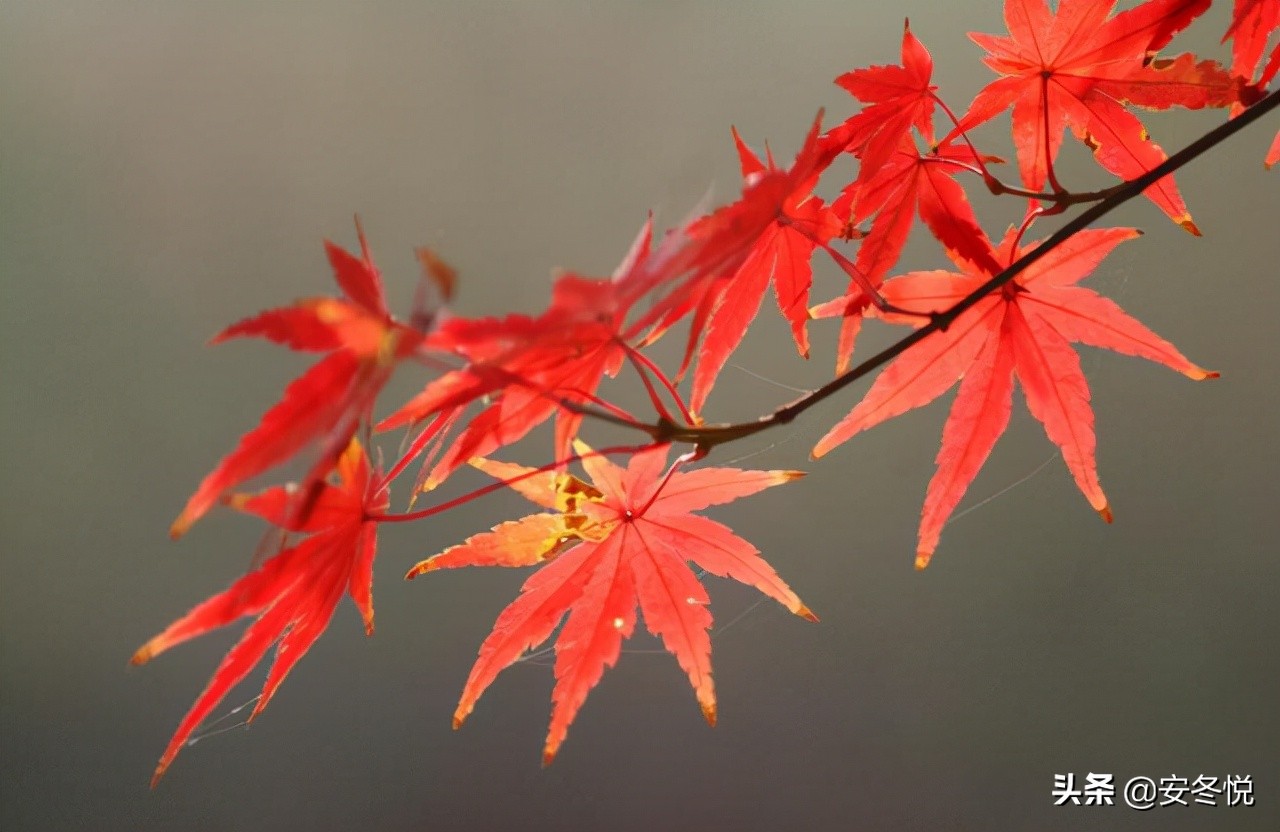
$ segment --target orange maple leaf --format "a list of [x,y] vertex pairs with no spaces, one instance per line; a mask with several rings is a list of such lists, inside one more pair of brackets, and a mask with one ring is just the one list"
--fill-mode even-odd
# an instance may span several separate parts
[[799,472],[703,468],[685,472],[667,470],[668,445],[636,453],[625,470],[577,444],[591,484],[565,473],[540,472],[512,464],[476,459],[476,467],[507,481],[530,501],[551,510],[499,525],[416,565],[406,577],[442,569],[469,566],[542,566],[523,585],[521,595],[502,612],[481,647],[454,715],[454,727],[460,727],[486,688],[525,651],[546,642],[567,613],[569,617],[556,641],[554,707],[544,750],[544,765],[552,762],[587,694],[620,655],[622,641],[634,632],[637,605],[650,632],[659,637],[689,677],[706,720],[715,725],[716,702],[711,673],[710,615],[706,590],[688,564],[751,585],[806,619],[817,619],[750,544],[722,525],[691,512],[744,497],[802,476]]

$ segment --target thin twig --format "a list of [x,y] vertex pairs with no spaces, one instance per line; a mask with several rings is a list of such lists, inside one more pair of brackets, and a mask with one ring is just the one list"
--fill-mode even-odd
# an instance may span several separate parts
[[510,479],[500,480],[453,499],[422,510],[395,514],[370,513],[365,516],[365,520],[379,523],[396,522],[411,522],[433,516],[472,501],[480,497],[507,487],[541,473],[545,473],[575,461],[586,458],[625,454],[635,454],[656,447],[656,443],[648,445],[636,445],[614,446],[573,455],[524,472]]
[[989,191],[994,195],[1013,195],[1064,206],[1101,201],[1105,199],[1123,187],[1125,182],[1108,188],[1087,192],[1073,192],[1064,190],[1051,192],[1038,192],[1020,187],[1008,185],[993,174],[987,166],[953,112],[938,95],[932,94],[932,98],[949,117],[955,128],[949,138],[958,135],[970,149],[978,163],[977,166],[951,159],[947,159],[935,156],[922,156],[922,160],[955,165],[982,177]]

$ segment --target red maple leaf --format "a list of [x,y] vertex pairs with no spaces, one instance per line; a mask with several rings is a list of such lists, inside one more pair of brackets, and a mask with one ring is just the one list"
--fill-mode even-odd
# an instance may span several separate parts
[[668,290],[632,326],[631,331],[649,328],[638,346],[648,346],[690,313],[693,317],[677,379],[683,376],[702,341],[690,405],[694,412],[700,410],[727,358],[738,345],[755,315],[769,282],[773,280],[780,309],[789,322],[799,352],[807,357],[808,347],[806,306],[812,275],[809,262],[814,246],[831,238],[841,224],[811,192],[822,174],[844,147],[820,133],[823,114],[820,110],[790,168],[779,168],[769,153],[765,164],[733,133],[744,181],[740,199],[672,230],[631,283],[640,288],[666,284]]
[[226,656],[201,694],[180,723],[158,763],[152,782],[154,787],[193,732],[232,688],[241,681],[278,641],[275,658],[250,720],[263,710],[286,675],[325,630],[344,592],[350,595],[363,617],[367,634],[373,633],[372,568],[376,546],[376,524],[366,518],[386,511],[388,498],[359,443],[353,439],[336,464],[337,484],[324,483],[311,511],[302,519],[293,510],[295,488],[275,487],[254,495],[235,495],[226,500],[233,508],[259,516],[288,531],[310,534],[305,539],[278,552],[224,591],[204,601],[145,644],[132,656],[132,664],[141,664],[176,645],[229,624],[243,616],[258,616]]
[[[820,134],[823,113],[820,109],[790,169],[776,168],[771,159],[768,167],[742,158],[745,180],[741,198],[706,215],[697,217],[668,232],[651,257],[626,280],[634,294],[642,295],[661,286],[666,292],[632,326],[636,331],[653,327],[642,343],[648,344],[696,308],[700,308],[709,294],[718,299],[725,280],[736,272],[753,252],[761,236],[771,231],[785,213],[786,205],[800,202],[831,163],[842,151],[844,146]],[[698,330],[691,334],[690,351],[702,333]]]
[[[708,284],[698,304],[690,334],[690,347],[702,336],[689,404],[694,413],[701,411],[721,369],[742,340],[758,311],[768,285],[772,282],[780,310],[789,323],[798,352],[807,359],[809,351],[807,307],[812,280],[811,260],[815,248],[837,235],[843,224],[822,201],[811,193],[821,171],[814,170],[806,179],[791,178],[792,189],[781,198],[774,214],[762,228],[739,266],[724,278]],[[766,166],[744,142],[735,129],[733,133],[744,181],[750,186],[760,176],[778,171],[770,154]],[[797,170],[821,146],[813,133],[792,167]]]
[[[987,161],[999,161],[993,157],[979,158],[969,146],[945,143],[923,156],[910,136],[904,136],[899,147],[864,184],[852,183],[837,202],[846,201],[852,205],[851,209],[836,208],[837,213],[850,215],[849,225],[856,226],[872,218],[870,230],[863,239],[853,266],[867,284],[878,287],[901,255],[917,213],[932,233],[952,254],[988,268],[998,268],[990,253],[990,245],[976,218],[962,186],[952,178],[957,173],[974,169]],[[837,351],[837,374],[846,371],[863,314],[872,301],[859,282],[852,282],[845,297],[816,306],[810,313],[815,318],[843,316]]]
[[[1231,73],[1247,83],[1252,80],[1264,53],[1268,39],[1275,31],[1280,30],[1280,0],[1236,0],[1232,22],[1222,40],[1233,39],[1233,56]],[[1277,43],[1256,81],[1256,88],[1267,86],[1280,70],[1280,43]],[[1264,165],[1269,169],[1280,161],[1280,132],[1277,133],[1264,159]],[[1233,116],[1243,110],[1243,102],[1232,107]]]
[[[1013,137],[1023,182],[1034,191],[1048,184],[1061,191],[1052,168],[1066,128],[1091,148],[1100,166],[1125,180],[1136,178],[1165,160],[1165,152],[1149,138],[1141,122],[1124,106],[1131,104],[1151,109],[1225,107],[1240,100],[1243,86],[1215,61],[1198,61],[1188,53],[1172,59],[1152,59],[1171,39],[1210,6],[1210,0],[1151,0],[1111,18],[1115,0],[1062,0],[1054,14],[1046,0],[1006,0],[1004,14],[1010,37],[970,33],[970,37],[989,52],[983,62],[1002,76],[980,91],[955,132],[971,129],[1012,107]],[[1171,176],[1149,186],[1145,194],[1176,222],[1193,233],[1199,234]]]
[[720,524],[691,512],[713,505],[725,503],[795,479],[800,472],[703,468],[685,472],[667,472],[667,445],[636,453],[625,469],[578,446],[591,484],[564,473],[536,473],[522,466],[478,460],[477,467],[511,483],[524,497],[553,512],[535,514],[497,526],[414,566],[407,577],[446,568],[469,566],[542,566],[523,585],[521,595],[500,614],[490,635],[484,640],[454,716],[454,727],[460,727],[485,689],[525,651],[546,642],[567,613],[569,617],[556,641],[554,707],[544,750],[544,765],[552,761],[580,707],[607,667],[616,664],[623,640],[633,633],[638,605],[648,629],[662,640],[688,676],[707,722],[715,724],[716,703],[711,673],[708,596],[688,562],[711,573],[750,584],[802,617],[817,620],[751,545]]
[[[928,486],[919,533],[916,567],[923,568],[932,556],[945,523],[1009,422],[1015,376],[1022,386],[1030,412],[1042,423],[1088,501],[1109,523],[1112,514],[1097,477],[1094,425],[1088,386],[1071,343],[1082,343],[1160,362],[1195,380],[1217,376],[1191,363],[1172,346],[1105,298],[1078,285],[1116,245],[1140,234],[1133,228],[1083,230],[1028,268],[1015,281],[975,304],[943,332],[935,333],[906,352],[881,373],[863,400],[814,447],[813,457],[821,456],[859,432],[933,400],[959,381],[960,389],[945,426],[935,473]],[[992,273],[956,257],[961,272],[916,272],[889,279],[882,290],[886,299],[897,308],[925,313],[945,311],[986,281]],[[1014,249],[1017,232],[1013,228],[993,255],[997,261],[1010,263],[1037,245]],[[921,325],[920,317],[886,316],[896,321]]]
[[[1262,59],[1268,40],[1273,32],[1280,28],[1280,0],[1235,0],[1232,21],[1221,42],[1232,39],[1232,60],[1231,73],[1247,81],[1252,80]],[[1280,55],[1280,44],[1276,45],[1270,63],[1275,63]],[[1265,74],[1259,83],[1265,83],[1268,79]]]
[[[609,280],[595,280],[570,274],[559,279],[549,309],[538,317],[514,316],[503,320],[471,323],[446,322],[430,345],[440,344],[468,361],[467,366],[434,380],[418,395],[378,425],[380,431],[434,419],[422,436],[433,438],[454,422],[469,404],[486,396],[498,399],[473,419],[425,477],[422,486],[430,490],[473,456],[483,456],[522,437],[559,410],[554,453],[565,459],[582,416],[562,405],[569,402],[601,404],[594,395],[603,376],[616,374],[627,356],[640,360],[635,350],[649,344],[695,308],[700,310],[690,336],[691,347],[701,335],[703,322],[711,328],[712,310],[726,304],[723,274],[737,274],[757,252],[770,251],[789,204],[799,204],[838,151],[820,139],[820,112],[790,170],[771,168],[750,172],[741,199],[668,233],[651,252],[651,223],[647,223],[623,262]],[[788,314],[794,322],[807,318],[807,293],[788,301]],[[653,293],[659,295],[653,304],[633,321],[629,316],[638,301]],[[706,380],[700,394],[704,397],[711,384]]]
[[561,406],[565,402],[592,403],[603,376],[616,376],[630,349],[624,328],[629,311],[638,297],[629,280],[648,258],[651,241],[651,223],[646,223],[629,253],[611,279],[593,279],[567,273],[556,281],[548,310],[535,318],[517,315],[498,320],[446,322],[428,345],[439,345],[468,360],[467,366],[441,376],[377,426],[384,431],[434,418],[432,429],[452,422],[468,405],[487,396],[494,400],[463,429],[426,476],[423,487],[431,490],[472,457],[484,455],[519,439],[558,411],[554,445],[557,458],[567,457],[583,416]]
[[356,431],[362,419],[367,419],[375,398],[390,377],[397,363],[420,347],[422,334],[392,318],[386,307],[381,279],[362,231],[357,224],[362,255],[358,258],[328,240],[324,246],[337,283],[346,297],[307,298],[291,306],[270,310],[235,324],[214,337],[213,344],[237,337],[262,337],[296,350],[331,353],[287,386],[283,397],[201,483],[171,527],[171,537],[179,537],[233,487],[283,462],[313,443],[320,443],[320,455],[301,485],[299,507],[304,508],[314,500],[317,488]]
[[929,52],[910,30],[909,21],[905,24],[901,51],[901,65],[872,66],[853,70],[837,78],[836,83],[867,106],[831,132],[830,138],[840,142],[846,150],[862,159],[858,182],[864,182],[877,175],[880,169],[909,137],[913,126],[931,145],[934,137],[932,119],[936,101],[936,86],[931,84],[933,63]]

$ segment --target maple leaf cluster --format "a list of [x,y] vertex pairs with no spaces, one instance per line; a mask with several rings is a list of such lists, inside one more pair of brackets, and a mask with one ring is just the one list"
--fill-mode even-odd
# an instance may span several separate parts
[[[819,458],[862,431],[931,401],[959,383],[926,494],[916,548],[917,567],[929,563],[946,522],[1009,423],[1015,381],[1091,507],[1110,522],[1111,508],[1099,482],[1091,396],[1073,344],[1082,343],[1156,361],[1196,380],[1214,377],[1100,294],[1079,285],[1116,246],[1139,235],[1131,228],[1092,228],[1049,242],[1023,241],[1034,222],[1080,204],[1101,202],[1166,162],[1134,109],[1219,108],[1236,118],[1262,99],[1280,67],[1280,44],[1264,59],[1268,39],[1280,26],[1280,0],[1235,0],[1230,67],[1189,54],[1163,56],[1171,40],[1209,8],[1209,0],[1149,0],[1118,14],[1109,0],[1005,0],[1006,35],[972,34],[996,76],[959,116],[940,98],[931,55],[907,25],[899,64],[858,68],[835,79],[861,106],[850,118],[824,132],[820,111],[789,166],[754,151],[733,131],[743,182],[740,198],[655,236],[651,217],[611,276],[562,274],[541,314],[467,319],[449,309],[458,277],[432,250],[417,251],[424,275],[408,321],[392,316],[365,235],[358,225],[359,255],[324,244],[341,296],[307,298],[234,324],[213,340],[259,336],[293,350],[323,354],[202,481],[171,527],[176,538],[219,504],[261,518],[279,532],[277,548],[253,570],[173,623],[134,654],[135,664],[242,617],[255,617],[179,726],[156,768],[156,780],[231,689],[276,646],[255,717],[326,626],[346,593],[373,634],[372,573],[379,524],[424,519],[501,487],[512,488],[544,510],[475,535],[410,569],[408,577],[467,565],[535,568],[482,645],[453,718],[457,728],[503,669],[554,637],[556,687],[543,761],[551,762],[586,698],[642,619],[686,673],[706,720],[716,722],[708,592],[692,567],[753,586],[800,617],[817,620],[751,544],[698,512],[794,480],[800,473],[699,466],[716,447],[797,415],[820,397],[808,396],[753,424],[707,425],[703,415],[716,380],[772,290],[799,355],[810,356],[809,321],[839,319],[835,385],[856,377],[848,370],[865,319],[931,331],[890,362],[863,398],[812,449]],[[1073,192],[1063,185],[1054,164],[1068,132],[1123,184],[1100,192]],[[967,188],[1026,200],[1025,218],[993,244],[976,215]],[[1005,184],[991,171],[1000,158],[976,147],[973,130],[1008,110],[1019,184]],[[955,268],[892,275],[918,218]],[[415,512],[411,505],[469,463],[495,478],[495,484]],[[554,417],[550,463],[531,468],[491,458]],[[653,419],[637,417],[602,397],[600,383],[628,369],[648,393]],[[1171,175],[1150,181],[1143,194],[1183,229],[1200,234]],[[421,392],[377,420],[373,410],[389,380],[406,367],[430,374]],[[595,451],[579,437],[587,418],[632,429],[648,441]],[[645,351],[680,323],[689,325],[680,366],[668,375]],[[236,489],[296,457],[306,461],[301,482],[250,494]],[[827,259],[849,278],[844,292],[812,305],[815,257]],[[814,193],[836,158],[853,157],[858,172],[829,203]],[[403,451],[385,471],[371,445],[373,432],[409,431]],[[390,485],[416,465],[408,511],[392,513]],[[669,462],[674,441],[693,448]],[[1280,135],[1264,163],[1280,156]],[[687,398],[680,386],[692,368]]]

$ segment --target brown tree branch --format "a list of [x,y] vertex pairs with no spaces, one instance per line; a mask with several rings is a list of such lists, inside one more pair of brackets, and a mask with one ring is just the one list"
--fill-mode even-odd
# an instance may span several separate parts
[[[804,412],[878,369],[934,333],[944,331],[964,313],[988,295],[1014,280],[1017,276],[1088,226],[1135,197],[1162,178],[1176,171],[1280,106],[1280,89],[1270,93],[1235,118],[1211,130],[1145,174],[1111,189],[1109,194],[1070,220],[1038,247],[1026,254],[945,311],[931,316],[928,323],[811,392],[751,422],[697,426],[679,425],[662,417],[652,424],[627,424],[623,426],[642,430],[657,442],[685,442],[697,446],[704,454],[719,445],[756,434],[776,425],[789,423]],[[599,418],[602,414],[567,402],[570,410]],[[607,418],[611,423],[620,424],[619,419]]]

